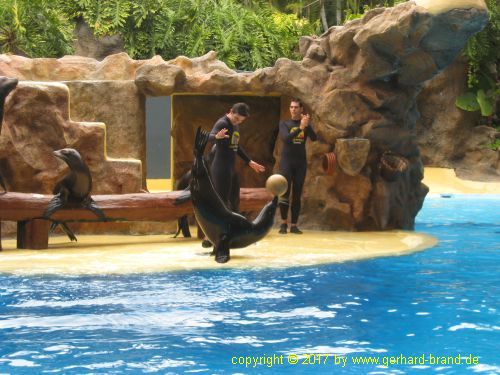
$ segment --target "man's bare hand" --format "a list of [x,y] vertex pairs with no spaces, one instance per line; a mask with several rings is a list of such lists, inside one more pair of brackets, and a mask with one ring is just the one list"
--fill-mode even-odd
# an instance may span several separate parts
[[264,166],[257,163],[253,161],[251,161],[250,160],[249,165],[255,172],[260,173],[264,172],[265,171],[265,167]]
[[216,133],[215,137],[216,139],[220,139],[229,138],[229,135],[226,134],[228,130],[229,129],[223,128],[217,133]]
[[309,114],[301,115],[300,129],[303,130],[309,125],[310,120],[310,116]]

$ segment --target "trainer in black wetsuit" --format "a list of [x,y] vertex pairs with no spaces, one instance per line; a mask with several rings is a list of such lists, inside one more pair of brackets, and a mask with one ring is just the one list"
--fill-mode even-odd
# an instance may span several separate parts
[[[235,170],[235,162],[236,154],[242,158],[255,172],[260,173],[265,171],[265,167],[253,161],[239,144],[240,138],[240,126],[249,115],[249,106],[245,103],[235,103],[227,114],[222,117],[215,123],[211,132],[211,139],[216,141],[213,150],[213,159],[210,165],[210,172],[212,181],[215,189],[221,198],[226,204],[231,211],[239,212],[239,178]],[[204,247],[211,246],[206,238],[203,242]]]
[[[280,161],[280,173],[287,179],[288,185],[288,190],[280,199],[279,205],[282,221],[279,232],[286,235],[288,226],[287,222],[289,206],[291,209],[291,223],[290,232],[298,234],[302,233],[297,226],[298,219],[301,207],[301,199],[302,191],[307,169],[306,150],[305,145],[308,138],[315,142],[317,137],[309,122],[311,116],[303,114],[303,106],[299,99],[292,99],[290,106],[291,120],[281,121],[279,125],[279,135],[283,142],[283,146]],[[290,191],[292,195],[291,202],[289,201]]]
[[[231,211],[239,212],[239,177],[234,168],[236,155],[238,155],[247,165],[251,160],[243,148],[239,145],[240,135],[239,125],[233,125],[226,114],[216,122],[211,132],[211,139],[216,141],[213,150],[213,159],[210,165],[210,171],[213,184],[215,189],[221,198],[226,204]],[[225,134],[228,138],[216,139],[215,136],[223,129],[228,129]]]

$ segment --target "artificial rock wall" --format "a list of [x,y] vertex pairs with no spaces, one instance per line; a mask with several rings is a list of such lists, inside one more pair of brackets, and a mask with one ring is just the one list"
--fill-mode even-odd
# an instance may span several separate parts
[[[320,138],[318,142],[308,144],[308,173],[305,186],[302,221],[305,226],[326,229],[348,229],[353,230],[398,228],[411,229],[428,189],[422,184],[423,166],[415,135],[418,117],[417,96],[424,84],[451,64],[470,36],[481,29],[487,23],[487,13],[481,0],[455,2],[448,0],[435,1],[432,6],[420,0],[402,4],[396,7],[375,9],[367,13],[363,19],[353,21],[342,27],[333,27],[322,36],[302,38],[299,46],[304,59],[299,62],[280,58],[274,66],[249,73],[237,73],[218,60],[214,52],[192,59],[181,56],[167,62],[157,56],[149,60],[135,61],[123,53],[107,57],[102,61],[74,56],[57,59],[29,59],[18,56],[0,56],[0,74],[29,81],[19,85],[37,93],[47,91],[51,84],[36,84],[30,81],[67,81],[71,92],[71,115],[78,119],[106,121],[108,132],[117,135],[107,139],[114,157],[133,157],[144,161],[144,96],[154,96],[179,94],[300,97],[311,112],[314,126]],[[62,130],[46,130],[53,127],[54,119],[49,116],[37,117],[37,108],[24,105],[23,111],[8,114],[8,131],[3,131],[0,140],[0,163],[12,190],[47,192],[54,182],[54,173],[47,175],[53,161],[48,159],[51,149],[83,142],[80,136],[100,133],[102,139],[103,127],[84,127],[80,133],[70,129],[75,123],[67,117],[67,104],[61,104],[49,95],[44,101],[55,104],[50,112],[64,112]],[[110,175],[107,159],[87,157],[96,181],[96,193],[108,191]],[[386,178],[381,167],[381,156],[388,151],[408,162],[407,168],[395,180]],[[196,122],[184,121],[185,133],[177,133],[174,121],[174,142],[184,147],[173,158],[183,161],[190,159],[192,140],[178,134],[192,134]],[[139,190],[143,179],[142,172],[136,168],[133,175],[129,175],[111,189],[116,193]],[[264,148],[262,141],[276,126],[275,120],[248,129],[256,130],[255,143],[247,147]],[[323,169],[324,154],[334,151],[339,162],[326,176]],[[19,88],[8,97],[7,111],[11,111],[12,103],[22,103]],[[243,170],[242,180],[253,182],[248,168]],[[24,141],[15,135],[19,128],[25,129]],[[38,157],[27,160],[24,156],[28,149]],[[22,174],[17,163],[23,159]],[[212,119],[205,126],[211,127]],[[36,184],[26,183],[35,179]]]
[[464,111],[455,106],[455,101],[458,96],[467,91],[467,62],[459,58],[441,73],[431,80],[425,83],[421,92],[417,98],[417,105],[421,116],[417,121],[416,131],[417,141],[420,150],[423,163],[427,166],[453,168],[458,176],[467,179],[486,181],[500,181],[500,150],[493,150],[487,147],[500,137],[500,133],[490,126],[477,125],[481,117],[479,111],[473,112]]

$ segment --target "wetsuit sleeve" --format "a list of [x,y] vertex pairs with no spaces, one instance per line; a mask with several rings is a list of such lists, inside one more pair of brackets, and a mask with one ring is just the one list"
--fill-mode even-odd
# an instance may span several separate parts
[[240,157],[241,158],[248,164],[251,160],[251,159],[244,149],[240,146],[238,144],[238,148],[237,153]]
[[289,132],[289,130],[285,122],[281,121],[279,125],[279,132],[280,138],[284,141],[290,141],[296,137],[300,132],[301,130],[299,127],[295,130],[293,132]]
[[310,123],[309,125],[306,130],[307,130],[307,135],[312,141],[316,141],[317,139],[317,135],[313,129]]

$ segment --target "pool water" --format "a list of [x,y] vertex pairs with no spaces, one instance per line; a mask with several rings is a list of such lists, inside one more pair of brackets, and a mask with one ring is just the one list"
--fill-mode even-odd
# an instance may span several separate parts
[[455,195],[450,198],[428,197],[417,219],[416,230],[439,238],[438,247],[410,255],[311,267],[276,269],[190,271],[122,276],[73,277],[0,275],[0,373],[25,374],[58,373],[64,374],[179,373],[225,374],[229,373],[402,374],[460,374],[467,373],[500,374],[499,268],[500,232],[500,195],[478,196]]

